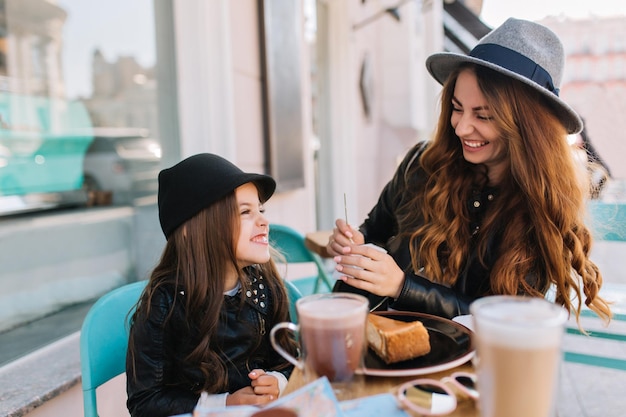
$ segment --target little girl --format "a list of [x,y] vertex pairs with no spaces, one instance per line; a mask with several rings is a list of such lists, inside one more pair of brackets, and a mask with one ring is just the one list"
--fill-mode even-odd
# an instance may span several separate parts
[[[158,206],[160,223],[167,241],[159,263],[153,271],[132,318],[127,357],[127,407],[133,417],[147,416],[154,417],[191,413],[203,391],[211,394],[211,403],[216,406],[252,404],[265,404],[277,398],[286,385],[293,367],[272,349],[268,334],[275,323],[289,320],[287,295],[270,253],[268,242],[269,224],[264,215],[263,203],[269,199],[275,190],[275,181],[269,176],[242,172],[239,168],[219,156],[211,154],[199,154],[188,158],[159,174]],[[281,340],[295,353],[295,341]]]

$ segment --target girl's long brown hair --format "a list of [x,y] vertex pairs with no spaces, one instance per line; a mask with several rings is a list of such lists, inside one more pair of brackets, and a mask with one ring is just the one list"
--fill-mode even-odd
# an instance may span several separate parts
[[[237,270],[243,294],[250,287],[246,274],[238,265],[235,248],[239,231],[239,213],[234,191],[198,213],[173,232],[167,242],[159,263],[153,271],[133,319],[140,317],[148,317],[151,306],[150,300],[157,289],[164,285],[173,285],[179,289],[184,289],[184,298],[176,290],[174,303],[180,302],[184,303],[185,320],[189,329],[193,329],[193,333],[200,336],[197,344],[184,360],[191,366],[199,368],[205,377],[205,385],[197,391],[224,392],[228,389],[227,369],[217,350],[217,330],[225,292],[224,282],[227,271]],[[289,321],[288,299],[285,287],[274,262],[271,258],[267,263],[255,266],[263,277],[273,299],[271,317],[271,323]],[[277,337],[280,344],[295,353],[295,341],[288,337],[288,332],[278,332]],[[130,343],[131,350],[135,344]]]
[[[450,285],[454,284],[468,260],[471,239],[468,225],[470,221],[467,204],[473,190],[481,189],[488,184],[487,166],[471,164],[464,160],[460,141],[451,125],[452,101],[456,80],[461,70],[468,69],[475,73],[507,152],[509,166],[501,183],[497,185],[497,194],[487,210],[476,238],[479,260],[484,263],[487,255],[488,237],[494,234],[501,236],[498,254],[490,272],[491,294],[525,294],[542,298],[553,284],[556,291],[555,301],[579,316],[583,302],[605,320],[611,315],[608,305],[598,294],[603,278],[598,268],[589,258],[592,237],[584,222],[585,192],[587,185],[581,183],[564,128],[551,110],[549,102],[540,94],[522,83],[480,66],[464,65],[451,75],[442,92],[441,111],[434,138],[420,160],[428,178],[427,186],[411,200],[400,220],[401,230],[416,230],[411,236],[412,264],[416,271],[423,267],[425,274],[435,281]],[[419,226],[410,210],[421,212],[423,222]]]

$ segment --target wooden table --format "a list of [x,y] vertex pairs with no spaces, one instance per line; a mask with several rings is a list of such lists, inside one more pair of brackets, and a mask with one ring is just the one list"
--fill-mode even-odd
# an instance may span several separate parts
[[325,230],[323,231],[318,231],[307,233],[305,236],[305,246],[310,250],[315,253],[324,258],[330,258],[326,250],[326,246],[329,240],[329,238],[332,234],[332,230]]
[[[402,383],[413,379],[422,378],[429,378],[439,380],[455,372],[474,372],[472,365],[468,363],[450,370],[426,375],[416,376],[391,377],[371,376],[361,376],[361,382],[356,384],[355,391],[350,392],[347,398],[340,393],[337,396],[339,401],[358,398],[385,393],[390,393],[395,395],[395,391]],[[447,416],[453,417],[479,417],[474,401],[467,398],[459,398],[457,409]],[[307,384],[304,380],[302,372],[299,368],[295,368],[290,378],[287,386],[284,395],[294,391]]]

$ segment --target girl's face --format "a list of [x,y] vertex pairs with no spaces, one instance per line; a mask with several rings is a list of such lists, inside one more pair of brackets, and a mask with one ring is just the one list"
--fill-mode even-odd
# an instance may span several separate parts
[[267,220],[264,215],[264,208],[260,202],[256,186],[252,183],[246,183],[235,190],[236,197],[239,213],[240,231],[236,247],[236,256],[241,267],[268,262],[270,258],[268,239],[269,225]]
[[498,183],[506,166],[506,152],[503,140],[501,139],[484,96],[479,87],[475,73],[469,69],[464,69],[459,74],[455,86],[452,104],[451,124],[460,140],[464,158],[469,162],[475,164],[484,164],[488,167],[490,184],[494,185]]

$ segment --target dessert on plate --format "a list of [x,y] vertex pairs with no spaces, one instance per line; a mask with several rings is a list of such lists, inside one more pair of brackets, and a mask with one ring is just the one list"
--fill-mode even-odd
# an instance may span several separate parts
[[367,321],[367,330],[366,330],[368,345],[385,363],[389,364],[411,359],[428,354],[431,350],[429,335],[422,322],[418,320],[406,322],[375,314],[369,313]]

